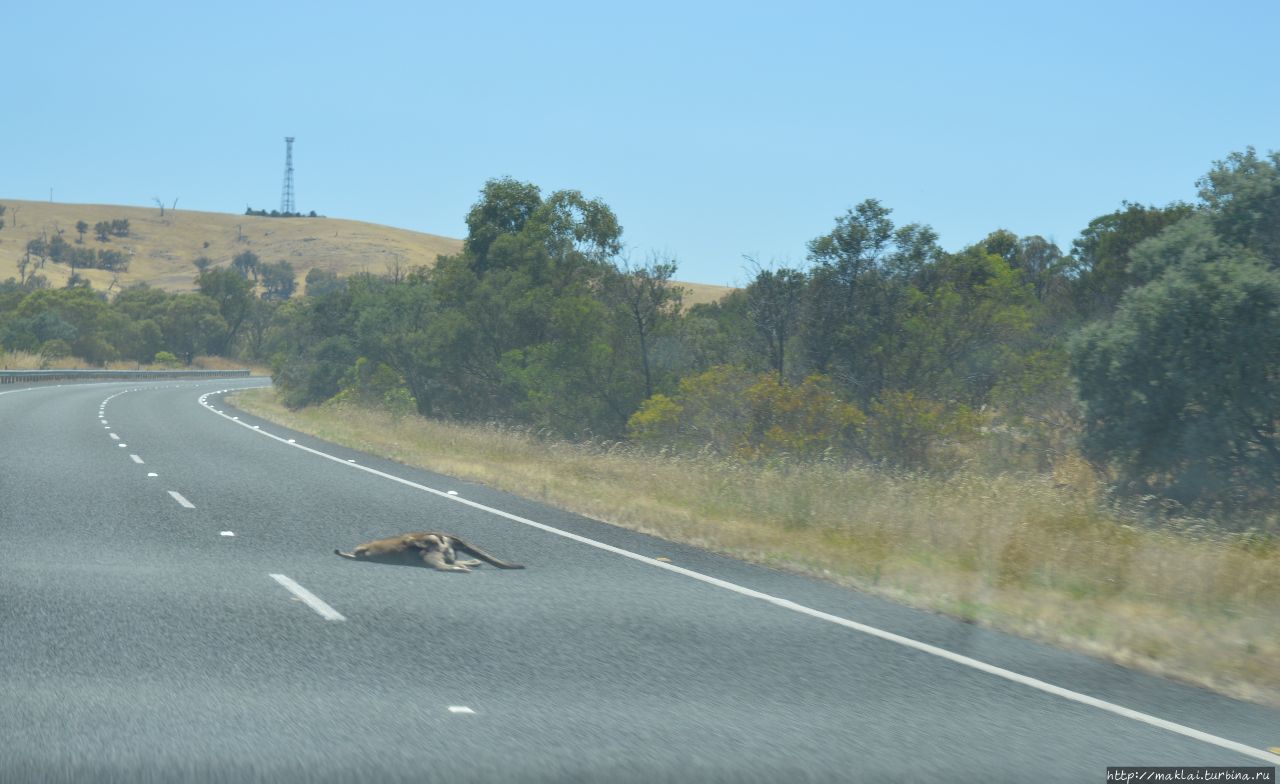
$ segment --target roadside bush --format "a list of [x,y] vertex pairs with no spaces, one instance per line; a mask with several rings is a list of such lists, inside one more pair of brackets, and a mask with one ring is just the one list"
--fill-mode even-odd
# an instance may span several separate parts
[[703,373],[681,380],[677,396],[654,395],[643,403],[627,424],[632,438],[642,444],[688,450],[710,448],[721,454],[752,460],[785,456],[811,460],[833,451],[848,455],[856,449],[867,416],[857,407],[840,399],[830,378],[814,374],[798,384],[785,383],[772,373],[755,376],[732,366],[717,366]]
[[909,391],[902,392],[889,390],[882,393],[872,405],[868,431],[870,452],[873,459],[898,468],[925,470],[937,468],[954,461],[955,455],[948,448],[978,437],[980,418],[968,407],[958,404],[950,405],[920,397]]
[[363,406],[383,409],[399,417],[416,411],[416,402],[405,386],[404,377],[385,363],[372,361],[361,356],[342,378],[340,392],[327,402],[337,405],[352,403]]
[[40,354],[45,363],[71,356],[71,347],[65,340],[59,339],[52,339],[44,342],[40,347]]

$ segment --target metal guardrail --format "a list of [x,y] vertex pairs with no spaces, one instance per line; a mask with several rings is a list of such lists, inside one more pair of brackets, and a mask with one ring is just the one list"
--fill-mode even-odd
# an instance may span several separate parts
[[247,368],[237,370],[182,370],[168,371],[146,370],[0,370],[0,384],[25,383],[70,380],[140,380],[174,378],[193,378],[248,377],[251,373]]

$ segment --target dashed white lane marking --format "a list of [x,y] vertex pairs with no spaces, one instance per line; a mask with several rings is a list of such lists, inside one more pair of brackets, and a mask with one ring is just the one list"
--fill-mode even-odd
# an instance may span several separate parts
[[125,443],[119,443],[118,446],[120,448],[127,448],[128,445]]
[[235,537],[235,532],[229,531],[221,531],[219,536],[228,537]]
[[188,500],[177,491],[171,490],[167,492],[181,505],[186,508],[195,508],[195,505]]
[[117,440],[118,441],[120,437],[115,433],[109,433],[109,435],[113,440]]
[[[438,496],[541,530],[745,596],[758,599],[773,605],[853,630],[1056,696],[1261,760],[1272,765],[1280,765],[1280,754],[1275,754],[1068,689],[895,633],[808,607],[801,604],[640,554],[510,513],[362,465],[347,462],[340,458],[300,444],[289,444],[296,449]],[[264,431],[255,432],[282,443],[289,443],[286,439]],[[248,424],[235,420],[243,427],[250,429]],[[235,419],[219,412],[225,419]]]
[[153,472],[148,472],[147,476],[150,477],[157,477],[158,475],[157,473]]
[[137,464],[144,464],[144,462],[139,455],[135,454],[130,454],[130,458]]
[[273,573],[269,576],[292,593],[327,620],[341,621],[346,620],[344,616],[304,587],[285,575]]
[[474,710],[467,706],[448,706],[449,713],[460,714],[475,714]]

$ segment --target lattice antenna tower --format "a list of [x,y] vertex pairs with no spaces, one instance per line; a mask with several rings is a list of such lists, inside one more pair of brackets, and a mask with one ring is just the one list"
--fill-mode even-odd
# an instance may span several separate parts
[[286,145],[286,158],[281,200],[280,213],[285,214],[291,214],[295,212],[292,154],[292,147],[295,137],[285,137]]

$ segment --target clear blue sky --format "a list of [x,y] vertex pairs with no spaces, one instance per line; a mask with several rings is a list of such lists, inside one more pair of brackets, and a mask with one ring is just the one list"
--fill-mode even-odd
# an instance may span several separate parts
[[1280,148],[1280,2],[679,3],[495,3],[53,2],[10,3],[0,14],[0,197],[59,201],[150,205],[154,196],[190,209],[231,212],[279,206],[285,135],[295,136],[296,204],[302,210],[463,237],[464,217],[486,179],[507,175],[553,190],[571,187],[607,202],[618,215],[634,258],[660,251],[677,257],[681,279],[726,284],[746,282],[743,257],[802,265],[807,241],[832,229],[835,217],[865,198],[880,198],[899,223],[928,222],[953,251],[997,228],[1050,237],[1065,249],[1090,219],[1130,201],[1161,204],[1195,197],[1195,180],[1232,150]]

